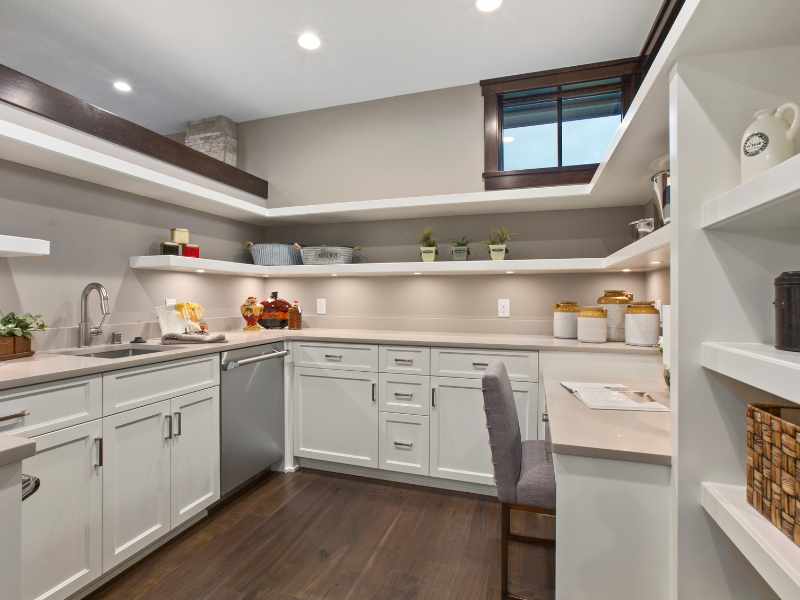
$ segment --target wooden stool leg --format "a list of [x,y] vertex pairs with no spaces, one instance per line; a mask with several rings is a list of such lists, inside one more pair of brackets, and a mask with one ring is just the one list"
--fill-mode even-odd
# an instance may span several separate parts
[[503,502],[501,505],[501,596],[502,600],[508,599],[508,570],[509,548],[510,520],[510,506]]

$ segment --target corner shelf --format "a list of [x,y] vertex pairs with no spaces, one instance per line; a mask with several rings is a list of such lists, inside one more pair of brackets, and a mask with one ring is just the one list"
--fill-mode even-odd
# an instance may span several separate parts
[[210,259],[163,255],[131,257],[129,262],[131,269],[252,277],[308,277],[353,276],[366,277],[385,276],[444,275],[496,275],[599,272],[629,270],[646,271],[661,268],[669,263],[670,226],[666,226],[605,258],[587,258],[464,261],[369,263],[318,265],[263,266]]
[[702,485],[701,504],[705,510],[780,598],[788,600],[800,597],[800,547],[797,546],[747,503],[744,486],[704,482]]
[[706,368],[800,405],[800,353],[777,350],[773,346],[757,343],[739,343],[705,342],[702,346],[702,365]]
[[703,206],[703,229],[731,231],[770,231],[800,227],[800,159],[800,155],[797,155],[710,201]]
[[50,253],[50,241],[38,239],[4,235],[0,235],[0,258],[35,256],[48,256]]

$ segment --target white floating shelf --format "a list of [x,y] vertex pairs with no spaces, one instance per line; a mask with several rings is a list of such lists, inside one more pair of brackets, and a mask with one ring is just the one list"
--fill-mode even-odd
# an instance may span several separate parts
[[800,353],[777,350],[773,346],[757,343],[735,343],[705,342],[702,346],[702,365],[706,368],[800,405]]
[[701,505],[755,569],[778,595],[785,600],[800,598],[800,548],[796,545],[746,502],[745,486],[739,486],[704,482],[702,486]]
[[209,259],[162,255],[130,257],[130,268],[140,270],[150,270],[253,277],[303,277],[358,276],[363,277],[386,276],[441,275],[495,275],[518,274],[575,273],[632,270],[655,270],[669,264],[670,227],[667,226],[605,258],[538,259],[494,261],[489,260],[473,261],[404,262],[386,263],[363,263],[327,265],[260,266],[251,264]]
[[50,254],[50,242],[46,240],[4,235],[0,235],[0,258],[35,256],[46,256]]
[[800,227],[800,154],[791,158],[715,199],[707,202],[703,208],[703,227],[707,229],[719,229],[729,231],[770,231]]

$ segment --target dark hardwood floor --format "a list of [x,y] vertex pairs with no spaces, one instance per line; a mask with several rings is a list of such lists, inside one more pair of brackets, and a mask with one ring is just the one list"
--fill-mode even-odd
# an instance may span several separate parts
[[[416,600],[495,600],[499,598],[499,504],[491,499],[302,470],[294,474],[273,475],[216,510],[211,515],[91,595],[91,600],[189,600],[212,599],[239,600]],[[553,598],[554,559],[550,548],[514,545],[511,562],[512,590],[537,600]]]

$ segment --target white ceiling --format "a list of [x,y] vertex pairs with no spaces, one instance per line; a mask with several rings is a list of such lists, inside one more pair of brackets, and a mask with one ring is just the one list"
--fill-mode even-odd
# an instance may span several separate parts
[[[477,82],[481,79],[632,56],[639,52],[662,0],[506,0],[495,14],[479,14],[470,0],[4,0],[0,2],[0,62],[158,131],[181,131],[185,121],[223,113],[239,122],[264,117]],[[312,54],[297,47],[296,37],[307,28],[318,32],[324,44]],[[112,90],[111,81],[124,78],[134,86],[132,94],[122,95]]]

